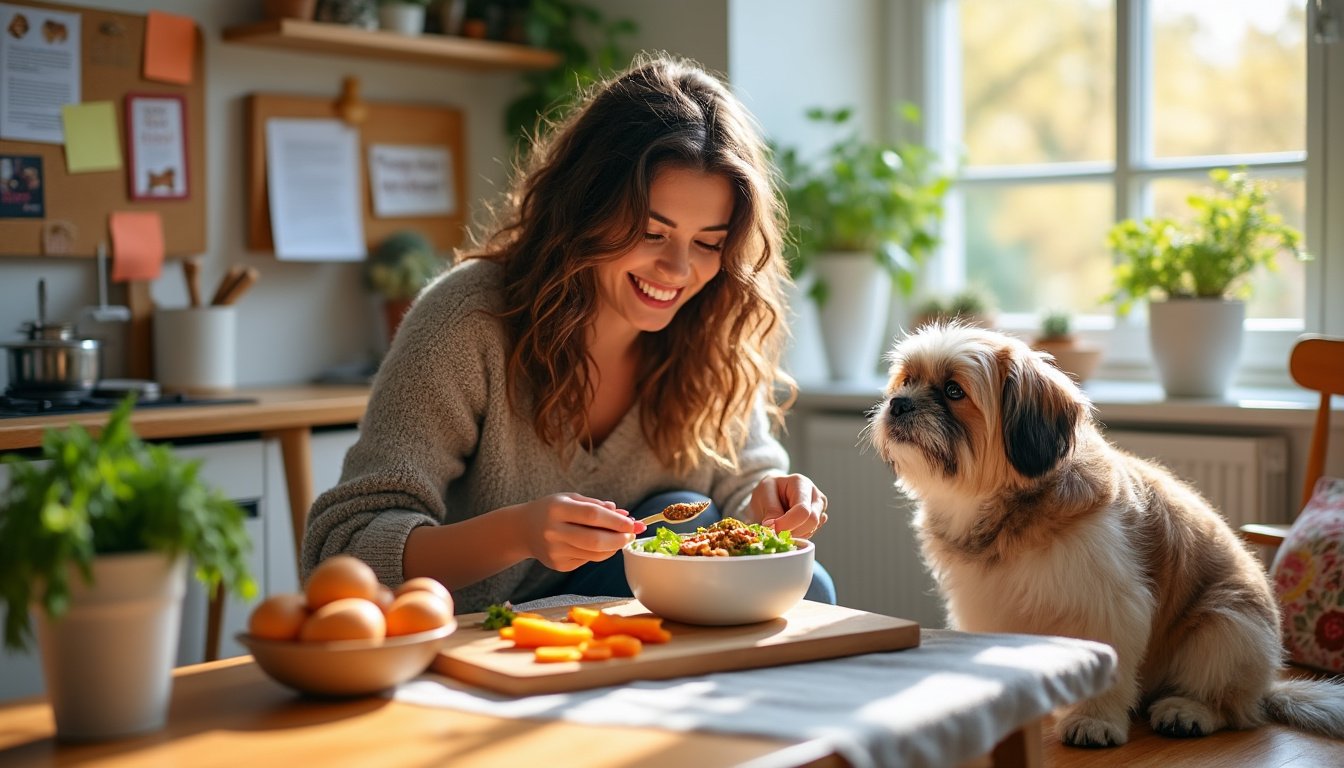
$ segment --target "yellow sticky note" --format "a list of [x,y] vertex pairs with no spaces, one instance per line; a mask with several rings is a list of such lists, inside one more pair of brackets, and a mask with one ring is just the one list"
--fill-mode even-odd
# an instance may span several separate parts
[[110,227],[112,243],[112,281],[119,282],[137,280],[146,281],[158,278],[161,272],[165,249],[162,222],[159,213],[155,211],[138,212],[113,212],[110,217]]
[[192,83],[197,34],[194,20],[189,17],[150,10],[147,16],[143,69],[145,79],[184,85]]
[[117,170],[122,167],[122,158],[114,104],[108,100],[75,104],[67,104],[62,107],[67,173]]

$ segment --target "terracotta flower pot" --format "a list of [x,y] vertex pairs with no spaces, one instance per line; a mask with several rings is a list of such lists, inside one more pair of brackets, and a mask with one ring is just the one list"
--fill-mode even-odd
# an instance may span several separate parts
[[317,0],[263,0],[263,15],[267,20],[286,19],[313,20],[315,13]]
[[384,301],[383,306],[385,324],[387,331],[387,337],[389,345],[394,340],[402,320],[414,301],[410,299],[389,299]]

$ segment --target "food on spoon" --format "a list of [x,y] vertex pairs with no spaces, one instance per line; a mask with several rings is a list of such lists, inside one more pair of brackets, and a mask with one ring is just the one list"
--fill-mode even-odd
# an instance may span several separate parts
[[710,503],[709,501],[702,501],[693,503],[681,502],[669,505],[662,510],[661,514],[664,519],[670,522],[677,522],[691,519],[697,516],[707,509]]
[[676,556],[745,556],[793,551],[797,548],[790,531],[777,531],[759,524],[748,524],[730,517],[721,520],[708,527],[700,527],[694,533],[678,534],[665,528],[658,529],[653,537],[641,545],[645,552]]

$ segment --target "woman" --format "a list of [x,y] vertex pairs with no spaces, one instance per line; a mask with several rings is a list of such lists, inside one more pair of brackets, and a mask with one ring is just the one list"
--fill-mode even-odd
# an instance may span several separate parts
[[[459,612],[557,594],[628,595],[619,550],[645,529],[637,520],[674,500],[711,499],[717,511],[808,538],[826,522],[826,498],[805,476],[786,474],[787,456],[768,429],[779,413],[773,385],[793,383],[777,366],[783,334],[781,288],[787,274],[781,257],[778,207],[762,142],[744,108],[719,81],[680,59],[650,59],[602,85],[532,153],[489,238],[421,293],[380,368],[358,441],[345,458],[341,484],[316,499],[302,549],[305,574],[324,558],[343,551],[366,560],[389,586],[418,575],[436,578],[452,590]],[[829,577],[820,569],[808,597],[835,602]]]

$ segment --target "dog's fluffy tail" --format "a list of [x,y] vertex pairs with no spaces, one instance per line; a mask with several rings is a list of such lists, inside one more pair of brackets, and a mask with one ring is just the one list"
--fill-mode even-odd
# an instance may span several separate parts
[[1294,728],[1311,732],[1336,739],[1344,739],[1344,682],[1338,679],[1329,681],[1325,680],[1287,679],[1275,682],[1263,701],[1264,712],[1270,720]]

